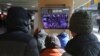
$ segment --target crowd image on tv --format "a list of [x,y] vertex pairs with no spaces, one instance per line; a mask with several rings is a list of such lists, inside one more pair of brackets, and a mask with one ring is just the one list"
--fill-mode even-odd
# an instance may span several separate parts
[[44,27],[44,28],[49,29],[67,29],[68,27],[68,15],[64,14],[45,14],[42,16],[42,20]]

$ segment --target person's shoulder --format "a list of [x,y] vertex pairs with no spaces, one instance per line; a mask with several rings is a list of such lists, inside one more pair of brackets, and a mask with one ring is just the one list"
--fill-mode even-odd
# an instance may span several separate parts
[[[99,54],[100,50],[100,43],[98,42],[95,42],[91,43],[85,44],[85,46],[83,45],[82,49],[81,47],[80,55],[83,56],[91,56],[91,55],[95,56]],[[91,51],[90,52],[90,50],[91,50]]]
[[0,35],[0,39],[4,39],[17,41],[22,41],[27,43],[31,41],[31,40],[35,40],[31,34],[26,33],[22,32],[16,32],[18,31],[14,32],[6,33],[2,35]]

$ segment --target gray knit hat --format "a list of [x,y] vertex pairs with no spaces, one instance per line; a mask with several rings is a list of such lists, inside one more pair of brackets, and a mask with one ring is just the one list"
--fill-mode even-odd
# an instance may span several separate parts
[[85,11],[81,11],[83,10],[79,11],[78,11],[74,13],[73,14],[71,18],[69,23],[70,25],[69,24],[69,29],[73,32],[77,33],[77,34],[90,33],[91,33],[91,32],[93,28],[92,22],[92,18],[90,18],[89,14]]
[[53,35],[48,35],[45,40],[45,44],[46,48],[57,48],[61,47],[61,44],[59,39],[56,35],[52,34]]

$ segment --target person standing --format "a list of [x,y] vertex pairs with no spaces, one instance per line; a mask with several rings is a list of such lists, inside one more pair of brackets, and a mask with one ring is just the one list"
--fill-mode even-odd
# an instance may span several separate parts
[[100,51],[100,43],[97,38],[92,32],[93,27],[92,22],[92,20],[87,12],[88,11],[84,11],[80,10],[81,11],[78,11],[72,14],[72,16],[69,23],[70,24],[69,27],[70,32],[71,31],[73,38],[74,39],[71,39],[68,43],[65,48],[66,52],[67,52],[73,56],[98,56]]
[[[10,42],[11,44],[15,43],[14,45],[16,45],[16,43],[19,43],[19,44],[22,43],[26,45],[23,47],[21,45],[20,47],[22,47],[23,50],[19,50],[19,48],[16,46],[17,48],[16,49],[11,49],[10,52],[7,52],[9,49],[11,45],[9,44],[9,47],[7,47],[8,49],[4,52],[4,54],[3,53],[2,54],[0,53],[0,56],[2,56],[2,55],[7,55],[7,56],[14,56],[14,55],[20,56],[21,55],[21,56],[39,56],[39,52],[37,47],[37,42],[36,39],[33,38],[33,36],[31,35],[31,33],[30,33],[30,28],[29,27],[30,26],[30,17],[28,15],[27,11],[24,8],[21,7],[12,7],[8,9],[8,11],[7,11],[7,18],[6,18],[6,23],[5,24],[6,24],[6,28],[7,28],[7,30],[6,33],[2,35],[0,35],[0,41],[5,41],[5,42],[7,41]],[[14,51],[16,53],[18,50],[19,52],[22,51],[21,53],[13,54]],[[11,43],[11,40],[13,43]],[[26,47],[24,48],[24,47]],[[18,49],[16,50],[16,49]],[[14,50],[12,51],[12,50]],[[1,42],[0,42],[1,43]],[[16,43],[15,43],[16,42]],[[13,45],[12,45],[13,46]],[[1,48],[1,47],[0,47]],[[5,50],[5,49],[4,50]],[[3,51],[2,51],[3,52]],[[11,53],[10,53],[11,52]],[[7,53],[8,53],[8,54]],[[8,55],[9,54],[9,55]]]

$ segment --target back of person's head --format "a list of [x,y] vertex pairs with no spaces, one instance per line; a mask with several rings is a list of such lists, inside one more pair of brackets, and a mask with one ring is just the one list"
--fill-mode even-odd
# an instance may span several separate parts
[[29,17],[27,12],[24,8],[20,7],[12,7],[8,9],[7,14],[6,25],[7,29],[11,29],[10,30],[14,29],[19,30],[19,29],[22,30],[22,29],[26,31],[28,26],[29,26],[29,21],[30,17]]
[[89,13],[88,15],[87,11],[85,11],[79,10],[81,11],[76,11],[78,12],[73,13],[69,23],[70,25],[69,24],[69,29],[73,32],[77,34],[81,34],[90,33],[92,32],[93,25],[92,24],[92,18],[90,18]]
[[45,44],[46,48],[60,48],[61,46],[60,41],[56,35],[48,35],[45,40]]

